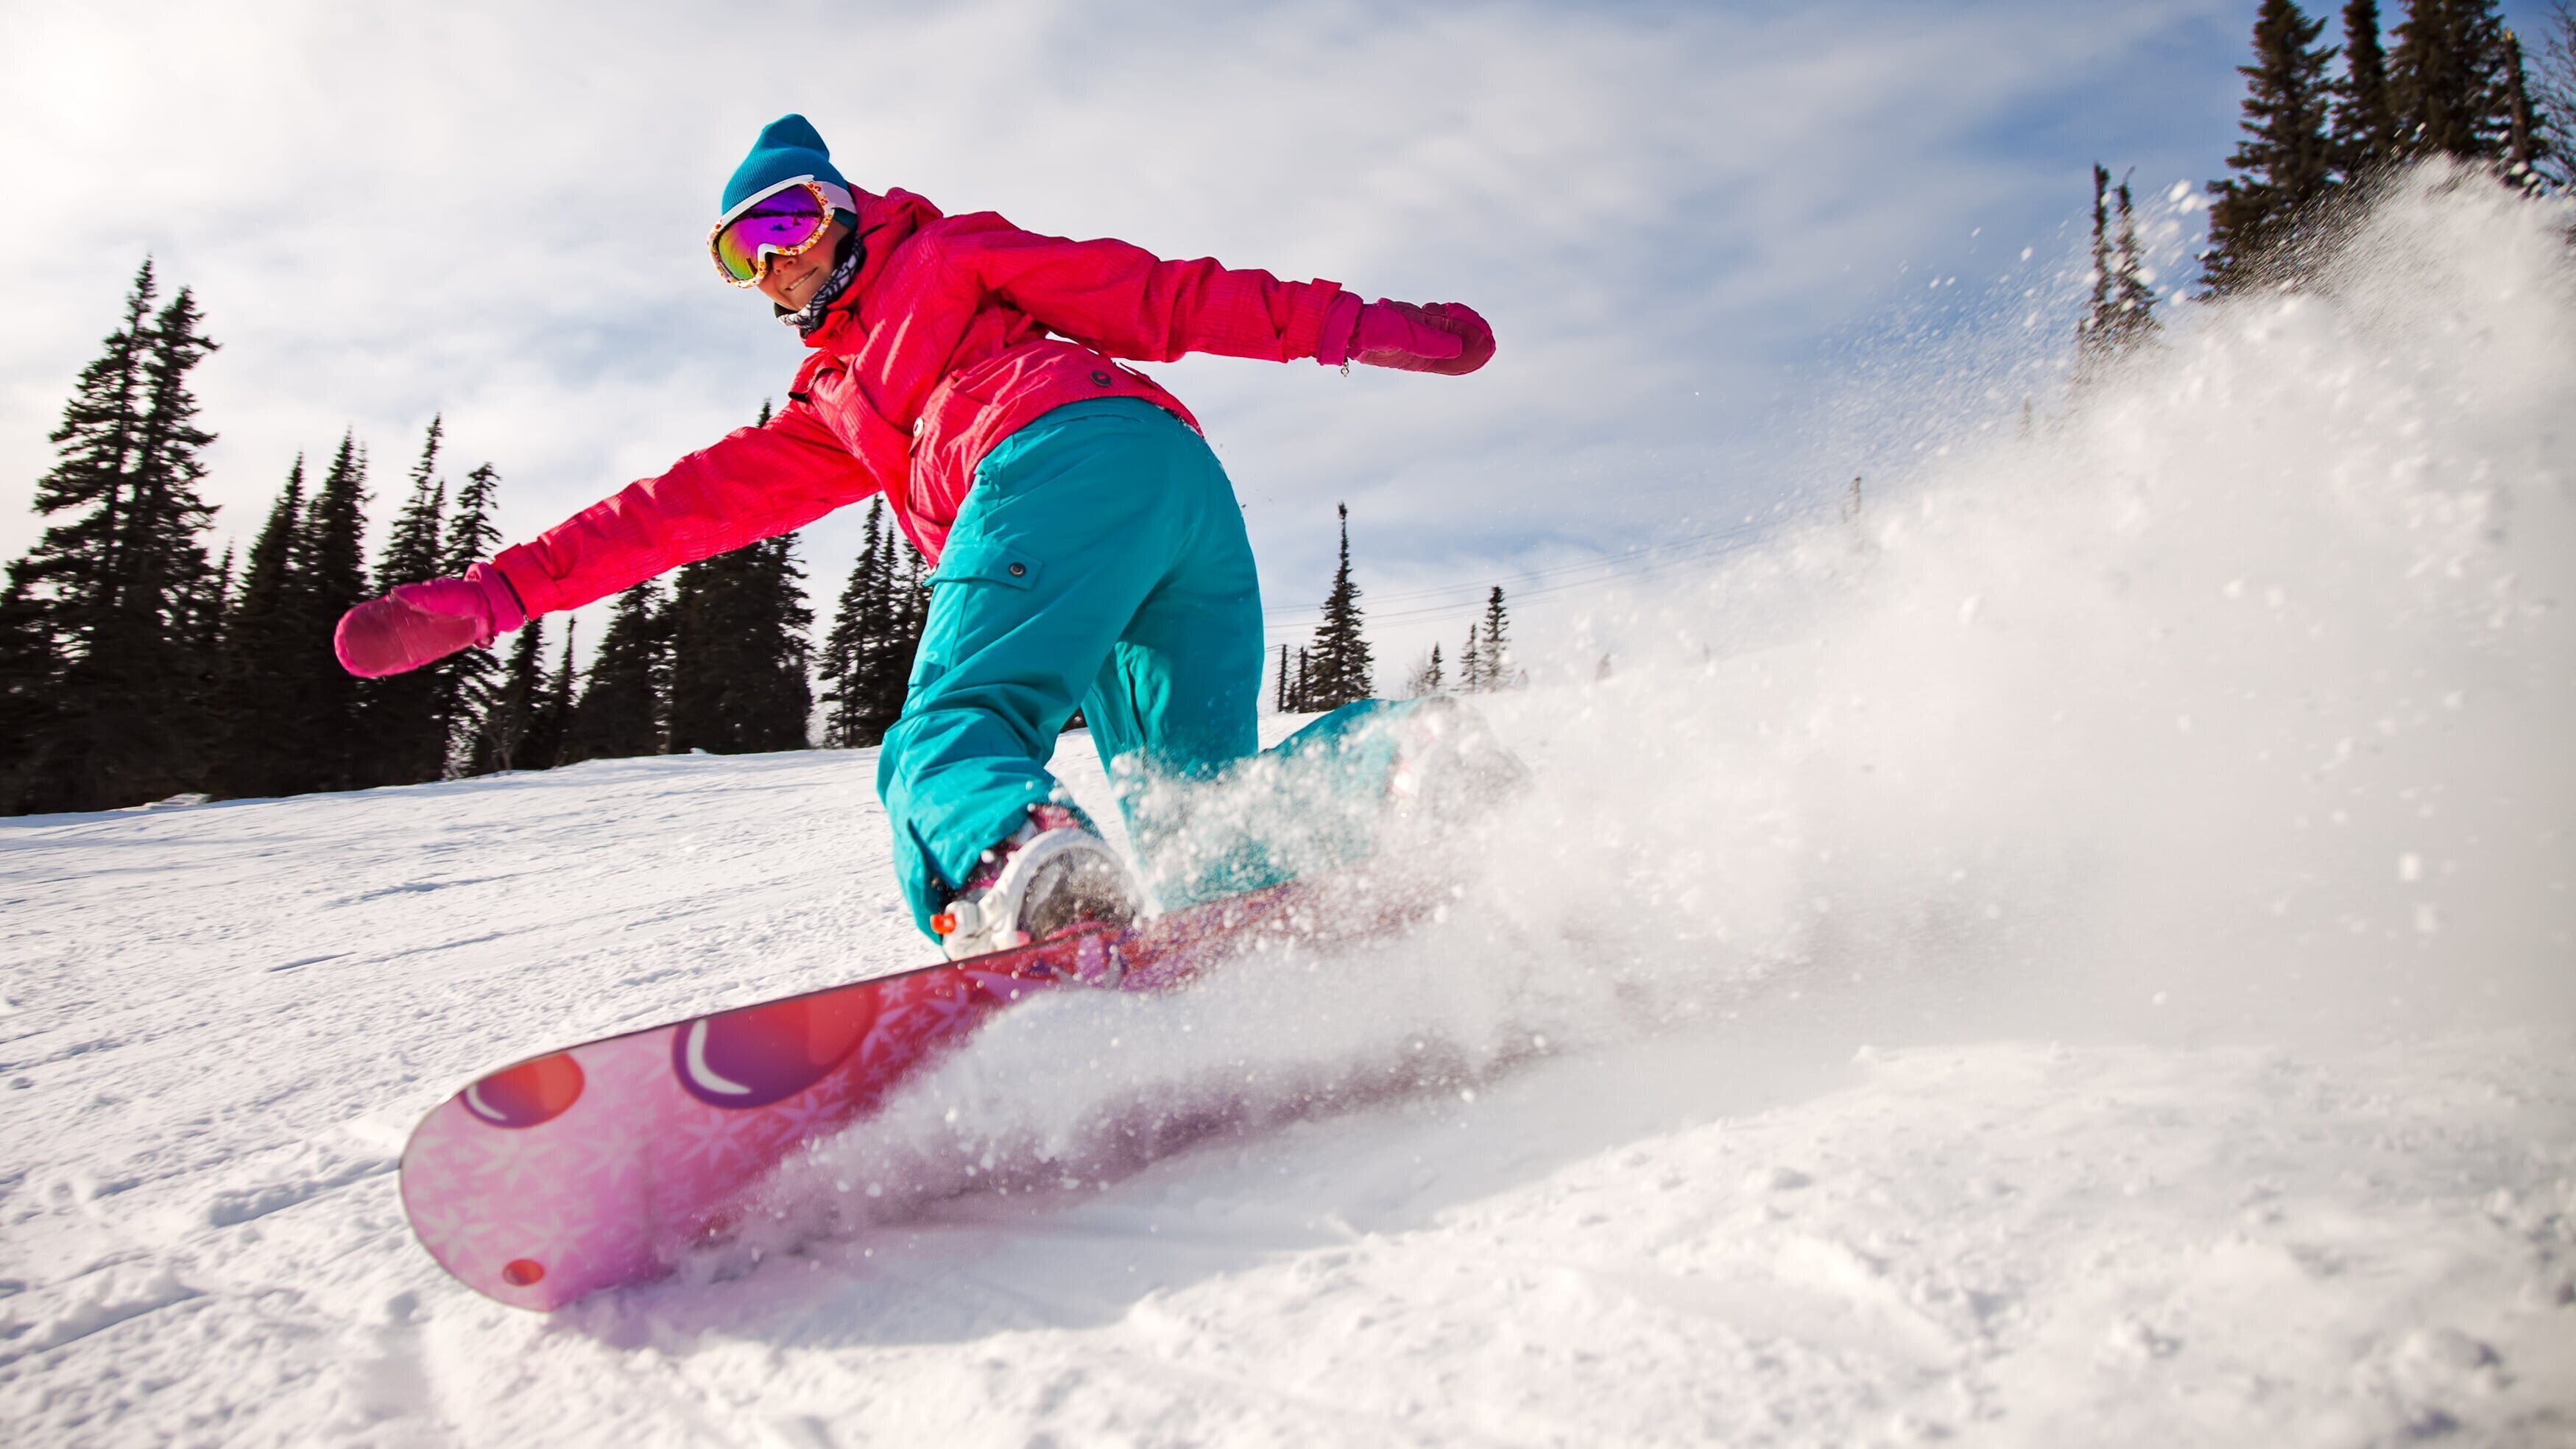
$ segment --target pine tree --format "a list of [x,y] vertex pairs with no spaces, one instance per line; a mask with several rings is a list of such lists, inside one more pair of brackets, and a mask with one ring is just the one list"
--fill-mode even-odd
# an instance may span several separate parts
[[2548,179],[2545,167],[2549,145],[2546,129],[2535,112],[2528,85],[2520,39],[2509,27],[2502,32],[2507,126],[2506,177],[2515,185],[2534,190]]
[[2346,180],[2365,181],[2399,152],[2399,130],[2388,81],[2386,57],[2382,46],[2380,14],[2376,0],[2349,0],[2342,13],[2344,75],[2329,84],[2331,111],[2329,146],[2334,166]]
[[1497,585],[1492,588],[1485,613],[1477,630],[1479,689],[1489,691],[1511,687],[1515,680],[1509,663],[1508,620],[1502,587]]
[[52,440],[60,459],[37,485],[35,506],[48,516],[66,514],[10,572],[10,640],[0,647],[11,669],[37,671],[5,684],[12,694],[41,690],[41,707],[12,709],[25,736],[5,792],[18,809],[96,808],[142,802],[187,787],[205,770],[207,688],[215,663],[205,652],[213,575],[201,541],[213,514],[197,492],[212,435],[200,427],[189,375],[217,345],[199,331],[202,319],[187,288],[152,316],[156,285],[149,261],[138,272],[122,320],[101,357],[85,368]]
[[2396,27],[2389,57],[2390,89],[2402,143],[2414,155],[2445,155],[2464,161],[2505,162],[2511,152],[2511,81],[2504,24],[2492,0],[2409,0],[2406,17]]
[[881,502],[870,504],[863,548],[841,595],[832,628],[819,658],[817,674],[831,684],[822,696],[828,707],[824,722],[824,744],[841,748],[875,746],[899,717],[926,614],[919,587],[919,559],[898,531],[887,524]]
[[290,575],[295,541],[301,529],[305,480],[304,458],[298,455],[266,523],[253,544],[225,620],[222,672],[216,711],[221,746],[208,778],[212,792],[229,797],[277,795],[301,788],[301,722],[295,716],[304,663],[297,626],[304,613],[293,594],[300,581]]
[[531,619],[515,634],[507,662],[481,718],[469,773],[480,775],[529,767],[523,755],[545,691],[543,676],[543,619]]
[[2576,5],[2567,0],[2552,0],[2534,72],[2528,82],[2535,134],[2533,166],[2549,184],[2563,189],[2576,188]]
[[1275,695],[1274,709],[1279,713],[1291,713],[1289,656],[1287,644],[1281,643],[1279,651],[1278,674]]
[[1327,710],[1370,697],[1374,688],[1374,670],[1370,649],[1362,633],[1362,618],[1359,603],[1360,591],[1350,575],[1347,505],[1337,505],[1340,527],[1339,561],[1315,636],[1311,681],[1306,692],[1305,709]]
[[809,646],[802,632],[813,619],[797,586],[803,575],[794,562],[795,534],[755,542],[682,568],[671,604],[672,667],[669,736],[673,752],[737,753],[806,747],[811,698],[807,674]]
[[[482,720],[497,687],[498,662],[490,649],[465,649],[425,668],[437,681],[435,705],[446,750],[447,774],[470,771],[482,736]],[[437,574],[459,576],[475,563],[491,560],[503,539],[495,519],[500,476],[488,460],[471,470],[457,493],[442,543]]]
[[2159,328],[2154,313],[2155,297],[2139,249],[2130,185],[2125,178],[2116,189],[2118,228],[2113,261],[2115,270],[2111,308],[2103,331],[2113,347],[2122,351],[2132,349]]
[[1479,692],[1487,688],[1487,680],[1478,645],[1479,637],[1478,625],[1471,621],[1466,640],[1459,658],[1459,691],[1463,693]]
[[648,581],[619,594],[573,713],[565,754],[567,761],[642,756],[661,752],[668,665],[659,587]]
[[[449,717],[443,703],[451,688],[451,672],[426,667],[374,680],[363,686],[368,737],[372,747],[369,778],[378,784],[403,784],[437,780],[445,774],[449,755]],[[409,475],[410,489],[405,505],[394,521],[376,569],[377,587],[386,589],[439,576],[443,560],[444,483],[435,475],[444,422],[435,414],[428,425],[421,457]]]
[[303,747],[303,775],[297,790],[339,790],[365,785],[372,777],[372,754],[363,707],[367,691],[338,662],[332,641],[340,617],[369,596],[363,562],[367,461],[351,435],[346,433],[300,522],[290,560],[294,664],[298,677],[294,695],[300,712],[294,729]]
[[1426,656],[1409,677],[1406,691],[1407,697],[1419,698],[1440,692],[1443,682],[1443,662],[1439,646],[1435,643]]
[[35,775],[37,745],[51,733],[58,701],[57,685],[61,664],[41,603],[29,588],[21,561],[7,566],[5,586],[0,586],[0,814],[17,814],[43,807],[44,782]]
[[2209,249],[2202,255],[2205,285],[2210,295],[2226,295],[2251,285],[2275,264],[2295,267],[2318,220],[2318,208],[2333,188],[2335,153],[2327,132],[2326,48],[2316,43],[2323,21],[2308,19],[2291,0],[2262,0],[2253,33],[2255,63],[2238,68],[2248,81],[2241,128],[2245,136],[2228,161],[2236,176],[2208,184],[2212,199]]
[[514,767],[524,769],[551,769],[565,762],[565,752],[573,720],[576,677],[574,660],[577,620],[568,616],[565,621],[565,639],[558,668],[541,682],[530,707],[526,732],[521,742]]

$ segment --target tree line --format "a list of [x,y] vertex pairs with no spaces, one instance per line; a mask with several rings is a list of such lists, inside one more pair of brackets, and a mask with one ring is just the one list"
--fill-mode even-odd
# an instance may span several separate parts
[[2349,201],[2363,200],[2394,169],[2440,156],[2487,170],[2505,184],[2528,190],[2569,183],[2568,128],[2576,122],[2576,103],[2566,72],[2576,22],[2565,3],[2556,4],[2541,86],[2535,88],[2520,38],[2504,21],[2495,0],[2407,0],[2394,30],[2384,30],[2377,0],[2348,0],[2340,14],[2340,46],[2321,43],[2325,19],[2306,15],[2293,0],[2263,0],[2253,29],[2239,144],[2227,161],[2232,175],[2209,183],[2211,209],[2208,245],[2200,257],[2204,294],[2218,297],[2261,284],[2298,284],[2321,256]]
[[[38,482],[33,504],[48,526],[0,582],[0,813],[118,808],[178,796],[266,796],[411,783],[631,755],[804,748],[815,703],[797,535],[760,541],[680,568],[668,589],[647,582],[618,597],[586,674],[577,669],[571,619],[553,651],[542,618],[515,632],[503,656],[477,648],[387,679],[357,680],[337,664],[332,633],[346,609],[397,584],[457,573],[498,549],[498,470],[480,462],[451,490],[442,471],[444,420],[433,417],[373,566],[365,558],[370,458],[348,433],[315,479],[299,455],[245,557],[208,557],[214,511],[199,492],[211,443],[189,376],[217,347],[188,288],[166,301],[147,259],[96,359],[83,368],[51,441],[58,460]],[[898,712],[926,611],[921,559],[884,520],[880,503],[820,658],[826,744],[874,744]]]
[[[2238,145],[2228,158],[2229,176],[2209,182],[2210,220],[2206,247],[2198,254],[2202,298],[2218,298],[2260,286],[2303,286],[2358,203],[2365,203],[2389,175],[2414,162],[2441,157],[2483,170],[2505,185],[2532,191],[2576,185],[2576,6],[2555,0],[2536,70],[2493,0],[2408,0],[2394,29],[2385,29],[2377,0],[2348,0],[2340,12],[2340,46],[2321,44],[2326,20],[2307,16],[2293,0],[2263,0],[2254,23]],[[2155,293],[2140,252],[2130,187],[2095,163],[2088,303],[2078,323],[2076,384],[2085,387],[2110,362],[2156,333]]]
[[[1340,530],[1338,561],[1311,644],[1292,650],[1283,642],[1278,653],[1274,707],[1282,713],[1322,712],[1375,694],[1373,653],[1364,636],[1360,591],[1351,575],[1347,505],[1337,505]],[[1453,676],[1436,643],[1409,673],[1404,692],[1409,698],[1443,692],[1472,693],[1504,689],[1526,681],[1526,675],[1511,665],[1508,653],[1509,624],[1503,588],[1493,586],[1483,615],[1471,623]]]

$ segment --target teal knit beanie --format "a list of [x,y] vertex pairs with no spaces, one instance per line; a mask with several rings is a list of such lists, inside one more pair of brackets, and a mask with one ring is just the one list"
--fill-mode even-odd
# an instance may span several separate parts
[[809,175],[847,192],[850,185],[831,162],[826,144],[812,124],[803,115],[790,113],[768,124],[724,188],[718,215],[728,213],[746,199],[789,179]]

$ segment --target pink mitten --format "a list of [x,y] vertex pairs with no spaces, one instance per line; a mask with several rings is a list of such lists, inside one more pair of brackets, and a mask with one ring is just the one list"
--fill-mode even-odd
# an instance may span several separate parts
[[350,673],[363,677],[380,677],[408,671],[472,645],[488,644],[499,634],[524,625],[527,617],[507,579],[492,565],[477,562],[461,577],[443,577],[397,587],[384,596],[349,609],[338,624],[334,643],[339,660]]
[[1345,292],[1327,315],[1317,359],[1329,366],[1349,361],[1401,370],[1457,375],[1475,371],[1492,357],[1496,345],[1490,328],[1476,312],[1460,303],[1435,303],[1426,307],[1384,299],[1364,305]]

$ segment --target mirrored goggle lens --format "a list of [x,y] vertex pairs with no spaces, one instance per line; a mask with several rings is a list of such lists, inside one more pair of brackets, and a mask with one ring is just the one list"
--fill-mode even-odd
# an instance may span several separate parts
[[764,199],[728,224],[717,235],[713,247],[720,266],[736,281],[749,281],[759,276],[764,267],[763,252],[790,252],[811,242],[828,222],[828,210],[812,190],[799,185]]

